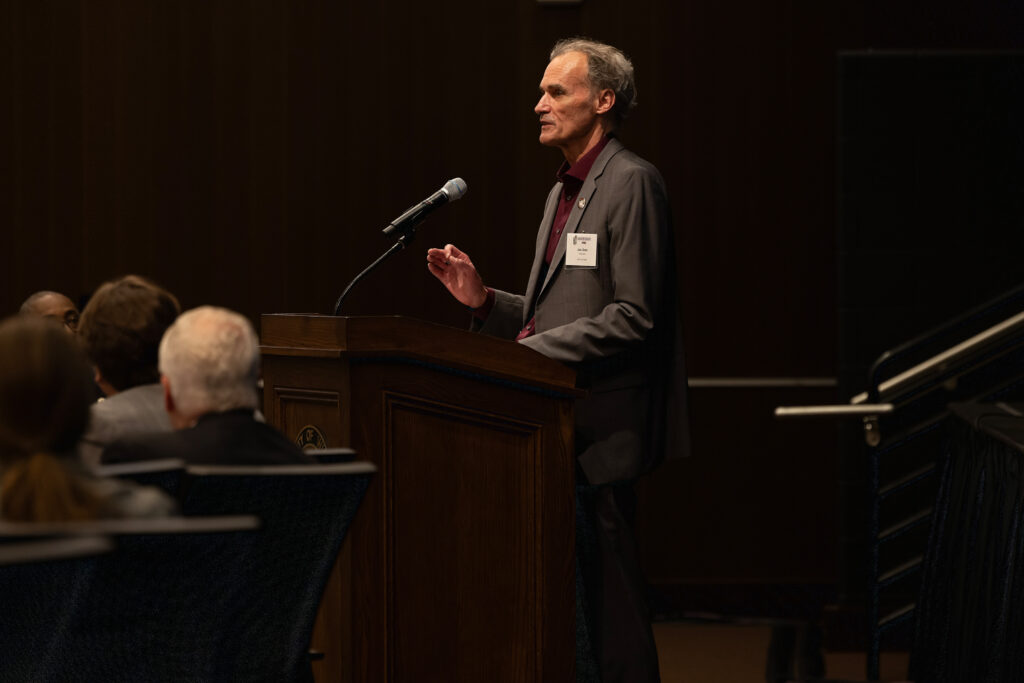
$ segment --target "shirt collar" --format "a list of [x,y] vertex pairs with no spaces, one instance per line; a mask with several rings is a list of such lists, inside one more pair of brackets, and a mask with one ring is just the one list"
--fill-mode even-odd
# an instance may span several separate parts
[[564,161],[555,176],[559,182],[571,184],[580,185],[585,181],[593,165],[600,154],[614,135],[610,133],[602,138],[594,147],[581,157],[571,167],[567,161]]

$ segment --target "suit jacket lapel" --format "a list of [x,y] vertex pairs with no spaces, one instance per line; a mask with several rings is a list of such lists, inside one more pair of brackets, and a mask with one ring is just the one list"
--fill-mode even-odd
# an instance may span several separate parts
[[523,324],[525,324],[533,314],[534,304],[536,300],[539,276],[543,266],[550,231],[553,223],[561,193],[562,183],[557,183],[549,194],[538,233],[535,251],[535,256],[528,281],[525,296],[526,305],[523,310],[524,317]]
[[[553,255],[551,265],[537,296],[547,288],[557,270],[561,269],[566,250],[567,235],[577,231],[583,216],[597,190],[599,181],[610,159],[625,147],[616,138],[612,138],[605,147],[595,161],[579,193],[576,204],[571,211],[564,230]],[[545,220],[551,214],[547,230],[541,230],[542,236],[538,238],[538,250],[528,289],[528,301],[535,302],[536,296],[529,296],[543,258],[551,225],[560,195],[561,185],[559,184],[559,191],[555,196],[555,202],[549,201],[545,216]],[[579,202],[583,202],[582,209]]]

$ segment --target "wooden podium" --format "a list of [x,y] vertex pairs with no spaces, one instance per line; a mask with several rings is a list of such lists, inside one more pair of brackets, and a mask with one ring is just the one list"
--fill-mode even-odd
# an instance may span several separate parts
[[420,683],[429,682],[574,681],[575,623],[573,401],[578,394],[573,370],[513,342],[401,317],[351,317],[269,314],[262,316],[264,408],[267,419],[289,437],[319,447],[349,446],[379,467],[344,546],[322,604],[312,647],[326,654],[314,667],[317,681]]

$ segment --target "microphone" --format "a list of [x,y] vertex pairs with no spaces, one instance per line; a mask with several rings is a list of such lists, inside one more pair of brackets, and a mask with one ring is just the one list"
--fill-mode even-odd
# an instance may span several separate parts
[[464,180],[460,178],[454,178],[446,182],[442,188],[423,201],[407,210],[383,229],[384,236],[391,236],[397,233],[397,241],[392,247],[353,279],[338,298],[334,308],[334,315],[338,315],[344,300],[354,285],[376,268],[391,255],[397,251],[404,249],[413,239],[415,226],[422,222],[429,213],[446,203],[460,199],[468,189]]
[[390,237],[396,233],[400,236],[404,235],[425,219],[428,214],[446,203],[460,199],[468,189],[462,178],[454,178],[446,182],[442,188],[421,202],[410,208],[383,229],[383,235]]

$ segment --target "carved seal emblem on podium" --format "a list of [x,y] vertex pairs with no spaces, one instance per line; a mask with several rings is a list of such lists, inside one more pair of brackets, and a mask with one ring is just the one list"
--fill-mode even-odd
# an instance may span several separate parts
[[314,425],[307,425],[301,428],[295,440],[296,444],[304,450],[315,449],[322,449],[327,447],[326,439],[322,431]]

